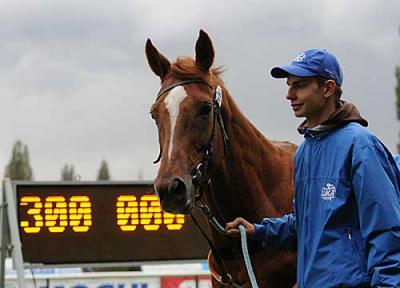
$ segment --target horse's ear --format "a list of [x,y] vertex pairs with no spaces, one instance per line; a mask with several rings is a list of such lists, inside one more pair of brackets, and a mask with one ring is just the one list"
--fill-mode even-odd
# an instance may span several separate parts
[[160,53],[158,51],[153,45],[150,39],[148,39],[146,43],[145,50],[146,55],[148,63],[154,73],[162,79],[167,75],[170,69],[170,64],[169,60]]
[[207,33],[202,30],[200,30],[198,39],[197,40],[195,49],[196,53],[196,63],[202,68],[206,71],[208,72],[212,64],[213,64],[214,56],[215,55],[213,45],[211,40]]

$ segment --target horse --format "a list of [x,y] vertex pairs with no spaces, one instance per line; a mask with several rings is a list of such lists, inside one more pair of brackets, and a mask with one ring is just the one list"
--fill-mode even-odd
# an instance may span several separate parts
[[[171,213],[190,214],[194,207],[207,208],[205,212],[209,220],[232,221],[237,217],[242,217],[253,223],[257,223],[265,217],[278,217],[292,211],[293,203],[293,158],[297,146],[289,142],[268,140],[241,112],[226,88],[221,78],[223,67],[212,68],[215,54],[212,41],[207,33],[201,29],[195,46],[195,59],[188,57],[179,57],[172,63],[156,49],[149,38],[146,43],[145,52],[150,69],[162,80],[155,102],[151,105],[150,114],[157,126],[160,153],[155,163],[161,161],[154,183],[154,190],[159,198],[162,209]],[[237,241],[219,232],[211,224],[209,228],[211,249],[208,259],[213,287],[251,287],[243,260],[240,256],[232,257],[237,251]],[[296,273],[296,253],[274,249],[254,249],[250,256],[259,287],[291,287],[295,285]],[[231,279],[222,278],[225,271]],[[203,204],[197,206],[199,200]]]

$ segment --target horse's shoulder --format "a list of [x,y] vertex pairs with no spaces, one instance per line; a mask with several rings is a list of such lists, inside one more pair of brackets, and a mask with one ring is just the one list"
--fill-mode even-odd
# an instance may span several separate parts
[[272,140],[271,142],[277,147],[281,149],[289,152],[290,153],[295,153],[296,149],[297,149],[297,145],[288,141],[282,141]]

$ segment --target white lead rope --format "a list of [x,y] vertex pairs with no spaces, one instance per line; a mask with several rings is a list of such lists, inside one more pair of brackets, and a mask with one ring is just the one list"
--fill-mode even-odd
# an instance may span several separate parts
[[258,283],[257,285],[256,279],[252,266],[248,250],[246,233],[245,229],[243,225],[239,225],[239,227],[241,238],[241,243],[243,255],[244,260],[247,271],[251,284],[252,287],[254,288],[258,288]]

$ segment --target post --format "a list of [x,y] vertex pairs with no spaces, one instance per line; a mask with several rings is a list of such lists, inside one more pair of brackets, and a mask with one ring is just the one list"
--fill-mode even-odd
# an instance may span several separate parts
[[19,288],[24,288],[26,287],[24,275],[24,271],[22,250],[20,238],[19,233],[19,227],[18,223],[17,216],[16,200],[12,185],[11,180],[7,178],[4,181],[4,189],[7,206],[8,216],[8,223],[9,223],[12,248],[13,265],[16,270],[18,279]]

